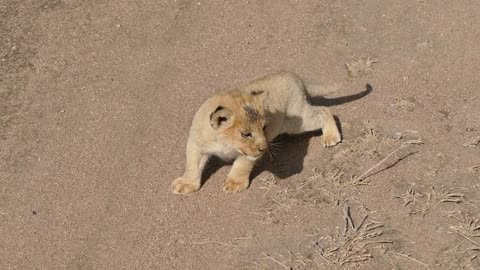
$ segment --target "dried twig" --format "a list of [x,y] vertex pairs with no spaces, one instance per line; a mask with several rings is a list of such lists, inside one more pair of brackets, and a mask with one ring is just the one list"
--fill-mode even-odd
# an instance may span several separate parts
[[345,226],[343,234],[343,236],[346,236],[346,234],[349,228],[349,224],[353,230],[356,231],[355,228],[355,226],[351,216],[350,210],[350,206],[346,205],[343,209],[343,213],[345,222]]
[[[362,228],[365,222],[368,217],[368,214],[364,216],[364,217],[358,226],[358,228]],[[357,230],[358,232],[358,229]]]
[[323,259],[330,265],[332,265],[332,262],[328,259],[325,257],[324,252],[325,254],[323,247],[319,245],[318,241],[317,243],[316,241],[315,246],[321,250],[319,251],[315,250],[318,255]]
[[245,237],[238,237],[232,239],[234,240],[248,240],[254,238],[251,236],[247,236]]
[[265,253],[263,254],[264,256],[264,258],[270,259],[272,261],[276,263],[286,269],[290,269],[290,267],[289,267],[285,264],[279,261],[273,257]]
[[478,246],[480,246],[480,244],[477,242],[468,237],[460,232],[456,230],[453,230],[458,234],[472,243]]
[[[359,183],[367,178],[369,173],[382,164],[386,161],[393,155],[408,145],[416,144],[414,145],[422,144],[424,143],[420,140],[410,140],[403,143],[396,149],[379,162],[359,176],[354,179],[353,182]],[[398,160],[399,161],[417,152],[411,152],[406,156]]]
[[388,240],[385,240],[381,241],[370,241],[362,243],[365,245],[365,246],[371,244],[393,244],[394,242],[395,241]]
[[196,245],[213,244],[217,244],[227,246],[233,247],[237,247],[237,245],[229,243],[222,242],[216,241],[208,240],[206,241],[192,242],[192,244]]
[[477,147],[478,145],[479,143],[480,145],[480,136],[476,138],[476,139],[469,143],[464,144],[464,147],[471,148]]
[[414,258],[410,255],[397,252],[395,252],[395,254],[405,258],[407,258],[421,265],[423,265],[423,266],[428,268],[428,264],[422,262],[417,259]]
[[475,174],[480,172],[480,165],[473,165],[475,166],[468,167],[468,169],[470,172]]
[[478,209],[480,208],[480,207],[475,204],[474,203],[467,200],[464,201],[464,202]]
[[418,131],[411,130],[407,130],[403,132],[396,132],[394,135],[394,139],[398,141],[402,139],[404,136],[405,135],[414,133],[412,134],[418,134]]

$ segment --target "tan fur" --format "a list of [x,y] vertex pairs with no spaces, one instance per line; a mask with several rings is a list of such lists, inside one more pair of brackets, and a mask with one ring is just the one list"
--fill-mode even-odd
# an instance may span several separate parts
[[214,155],[227,160],[235,160],[223,188],[225,192],[234,193],[245,190],[249,184],[249,176],[255,162],[267,149],[269,142],[282,133],[295,134],[322,129],[323,135],[321,140],[324,146],[334,146],[342,140],[334,119],[328,108],[310,105],[306,98],[310,96],[323,95],[338,89],[338,86],[328,89],[303,80],[293,73],[285,72],[278,72],[219,93],[206,100],[196,113],[193,119],[186,150],[186,167],[183,176],[175,180],[172,184],[173,192],[179,194],[189,193],[198,190],[201,184],[201,173],[209,156]]

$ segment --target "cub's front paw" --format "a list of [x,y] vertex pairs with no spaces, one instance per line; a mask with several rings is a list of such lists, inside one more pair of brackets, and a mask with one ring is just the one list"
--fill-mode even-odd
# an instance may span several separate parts
[[175,194],[185,194],[190,193],[196,191],[200,188],[200,184],[198,181],[187,179],[181,177],[172,182],[172,189]]
[[228,178],[224,184],[223,186],[223,190],[227,193],[236,193],[244,190],[248,187],[249,183],[249,182],[248,178],[242,179],[232,178]]
[[341,137],[339,133],[324,133],[321,138],[321,144],[325,147],[329,147],[337,145],[341,140]]

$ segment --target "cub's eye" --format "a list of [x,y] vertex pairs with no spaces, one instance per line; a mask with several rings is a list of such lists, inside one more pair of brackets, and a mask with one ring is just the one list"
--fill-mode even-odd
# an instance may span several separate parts
[[252,136],[253,135],[249,132],[247,133],[241,132],[242,137],[247,138],[251,138]]

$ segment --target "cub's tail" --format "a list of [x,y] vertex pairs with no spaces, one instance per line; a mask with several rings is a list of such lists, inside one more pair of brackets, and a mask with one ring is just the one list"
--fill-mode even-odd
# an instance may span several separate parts
[[322,96],[330,94],[336,92],[344,87],[344,83],[334,83],[330,85],[322,85],[318,83],[311,81],[305,81],[304,84],[305,89],[308,95],[312,97],[318,96]]

